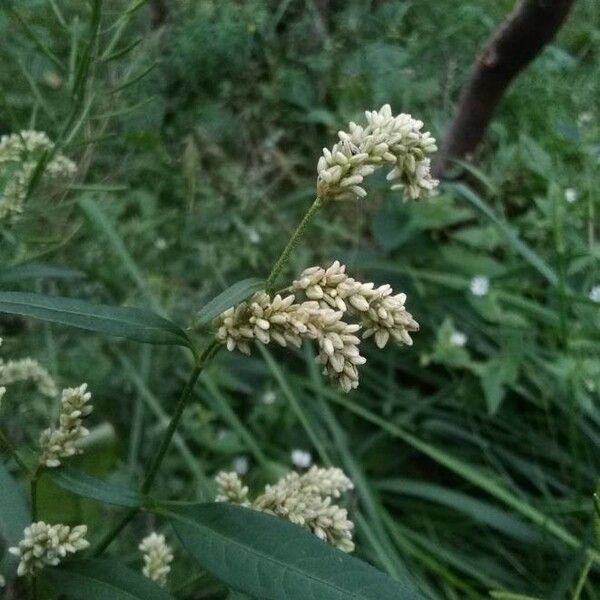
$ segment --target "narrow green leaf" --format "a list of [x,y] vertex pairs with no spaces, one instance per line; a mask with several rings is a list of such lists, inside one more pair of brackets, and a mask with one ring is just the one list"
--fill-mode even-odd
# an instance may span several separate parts
[[0,292],[0,313],[14,314],[22,316],[84,329],[113,336],[121,337],[144,343],[187,346],[191,348],[191,342],[185,333],[174,323],[148,310],[128,307],[118,307],[96,304],[81,300],[19,292]]
[[379,600],[383,598],[407,600],[421,598],[411,587],[390,578],[369,565],[338,550],[302,528],[279,518],[246,508],[220,503],[208,503],[188,506],[170,507],[165,511],[183,545],[201,567],[235,590],[266,600]]
[[18,265],[10,268],[0,269],[0,283],[13,283],[31,279],[61,279],[66,280],[81,279],[85,278],[85,274],[80,271],[56,265],[37,263],[27,263],[29,264]]
[[264,289],[265,282],[259,279],[253,278],[249,278],[238,282],[229,287],[202,307],[198,313],[196,318],[195,325],[199,327],[205,326],[224,311],[238,304],[255,292]]
[[46,574],[57,592],[75,600],[173,600],[173,596],[168,592],[141,574],[123,565],[122,561],[95,559],[89,560],[75,560],[67,561],[58,568],[47,569]]
[[160,311],[160,307],[151,293],[146,283],[145,279],[137,265],[124,243],[114,224],[91,196],[84,196],[78,203],[90,225],[100,233],[106,237],[111,247],[120,260],[133,281],[149,303],[153,310]]
[[450,184],[449,187],[457,192],[486,217],[491,221],[498,230],[514,249],[550,283],[555,286],[558,285],[558,276],[554,271],[544,260],[519,238],[517,234],[511,229],[507,223],[498,217],[476,193],[463,184]]
[[[21,488],[18,483],[10,474],[2,464],[0,464],[0,546],[10,547],[17,544],[23,538],[23,531],[31,520],[28,506]],[[0,563],[0,571],[6,576],[12,576],[16,569],[17,559],[7,554]]]
[[136,508],[142,506],[143,502],[143,498],[137,491],[127,487],[109,483],[79,471],[70,467],[62,467],[57,469],[46,470],[46,473],[57,485],[77,495],[96,500],[104,503],[118,506]]
[[539,532],[507,511],[502,510],[490,503],[473,497],[465,493],[459,492],[446,487],[417,480],[396,478],[396,479],[383,480],[376,485],[380,490],[397,494],[412,496],[449,507],[460,513],[467,515],[475,521],[493,528],[519,541],[531,543],[540,540]]

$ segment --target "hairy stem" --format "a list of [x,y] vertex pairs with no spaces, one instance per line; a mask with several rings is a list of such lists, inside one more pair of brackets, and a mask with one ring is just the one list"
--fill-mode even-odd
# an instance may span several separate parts
[[266,282],[266,291],[271,292],[281,272],[286,265],[291,254],[298,244],[307,227],[314,217],[316,213],[323,203],[321,198],[317,197],[294,232],[280,256],[276,262]]

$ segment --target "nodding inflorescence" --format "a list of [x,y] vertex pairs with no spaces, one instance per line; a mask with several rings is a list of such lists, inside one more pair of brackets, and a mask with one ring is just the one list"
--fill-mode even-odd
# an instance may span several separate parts
[[292,471],[273,485],[267,485],[262,493],[253,500],[249,500],[249,490],[236,473],[220,472],[216,478],[218,490],[216,500],[248,507],[286,519],[307,529],[324,541],[332,544],[345,552],[352,552],[354,548],[353,536],[354,524],[348,518],[348,511],[333,502],[355,487],[352,482],[339,467],[321,468],[314,466],[302,474]]
[[318,163],[317,195],[324,200],[350,200],[364,197],[368,194],[361,185],[365,177],[370,175],[377,169],[386,165],[391,167],[386,179],[392,182],[391,190],[402,189],[407,198],[414,200],[429,197],[437,186],[439,182],[431,176],[429,155],[437,150],[436,142],[429,132],[422,132],[423,123],[407,114],[393,115],[389,104],[385,104],[379,111],[365,111],[367,124],[363,127],[353,122],[349,123],[349,131],[338,131],[339,141],[330,149],[324,148]]
[[377,287],[372,283],[362,283],[346,275],[346,267],[336,261],[327,268],[313,267],[306,269],[292,285],[295,292],[306,297],[297,303],[295,294],[271,296],[264,291],[256,293],[248,300],[226,310],[216,319],[217,339],[231,351],[237,349],[249,355],[252,340],[267,344],[273,341],[282,346],[300,347],[304,340],[316,340],[319,350],[317,360],[322,365],[324,374],[347,392],[359,385],[359,366],[367,361],[360,353],[360,339],[357,334],[362,329],[362,338],[373,336],[378,347],[382,348],[391,340],[403,345],[412,345],[411,333],[418,331],[419,325],[405,307],[406,294],[396,294],[388,284]]

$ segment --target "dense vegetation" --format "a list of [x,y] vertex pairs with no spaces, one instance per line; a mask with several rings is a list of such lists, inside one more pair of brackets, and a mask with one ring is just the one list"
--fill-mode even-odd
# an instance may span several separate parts
[[[367,343],[360,387],[347,396],[322,380],[310,348],[292,354],[270,346],[255,349],[251,357],[222,352],[202,375],[154,491],[165,499],[212,499],[216,473],[249,460],[248,484],[257,489],[291,468],[291,450],[309,450],[316,464],[341,466],[355,484],[348,511],[356,524],[357,555],[431,598],[485,598],[495,589],[546,599],[600,598],[593,495],[600,469],[600,204],[598,198],[600,150],[600,14],[595,0],[580,0],[561,34],[509,91],[474,163],[457,166],[434,199],[404,204],[378,173],[371,178],[366,201],[332,204],[320,213],[286,269],[289,281],[307,266],[341,260],[362,280],[391,284],[408,295],[407,305],[421,326],[413,347],[379,351]],[[328,2],[301,0],[191,1],[156,3],[106,0],[96,16],[89,2],[24,0],[0,11],[0,126],[3,134],[28,129],[45,131],[78,166],[77,179],[66,188],[53,182],[34,191],[21,218],[0,223],[0,288],[74,297],[105,304],[148,307],[190,328],[199,309],[224,288],[249,276],[264,277],[314,197],[317,158],[346,123],[385,103],[421,119],[438,139],[442,136],[471,60],[513,2],[386,0]],[[3,315],[0,321],[3,357],[35,356],[66,387],[86,380],[96,404],[86,453],[72,463],[98,477],[124,486],[141,480],[190,369],[187,354],[171,347],[150,346]],[[123,511],[80,498],[43,479],[38,492],[41,517],[51,522],[88,522],[93,543],[117,522]],[[26,386],[3,401],[0,426],[25,453],[56,407]],[[179,552],[170,581],[180,598],[225,598],[227,589],[209,576],[190,578],[189,565]],[[108,551],[136,566],[138,540],[161,521],[142,513]],[[207,332],[191,327],[190,337],[202,342]]]

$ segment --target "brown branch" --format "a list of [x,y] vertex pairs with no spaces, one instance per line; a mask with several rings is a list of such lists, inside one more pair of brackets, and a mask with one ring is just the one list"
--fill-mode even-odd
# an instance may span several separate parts
[[496,108],[510,83],[541,51],[553,38],[566,19],[575,0],[520,0],[513,11],[490,39],[472,67],[470,76],[461,94],[455,116],[445,136],[434,170],[435,176],[443,176],[451,159],[464,159],[473,153],[481,141]]

